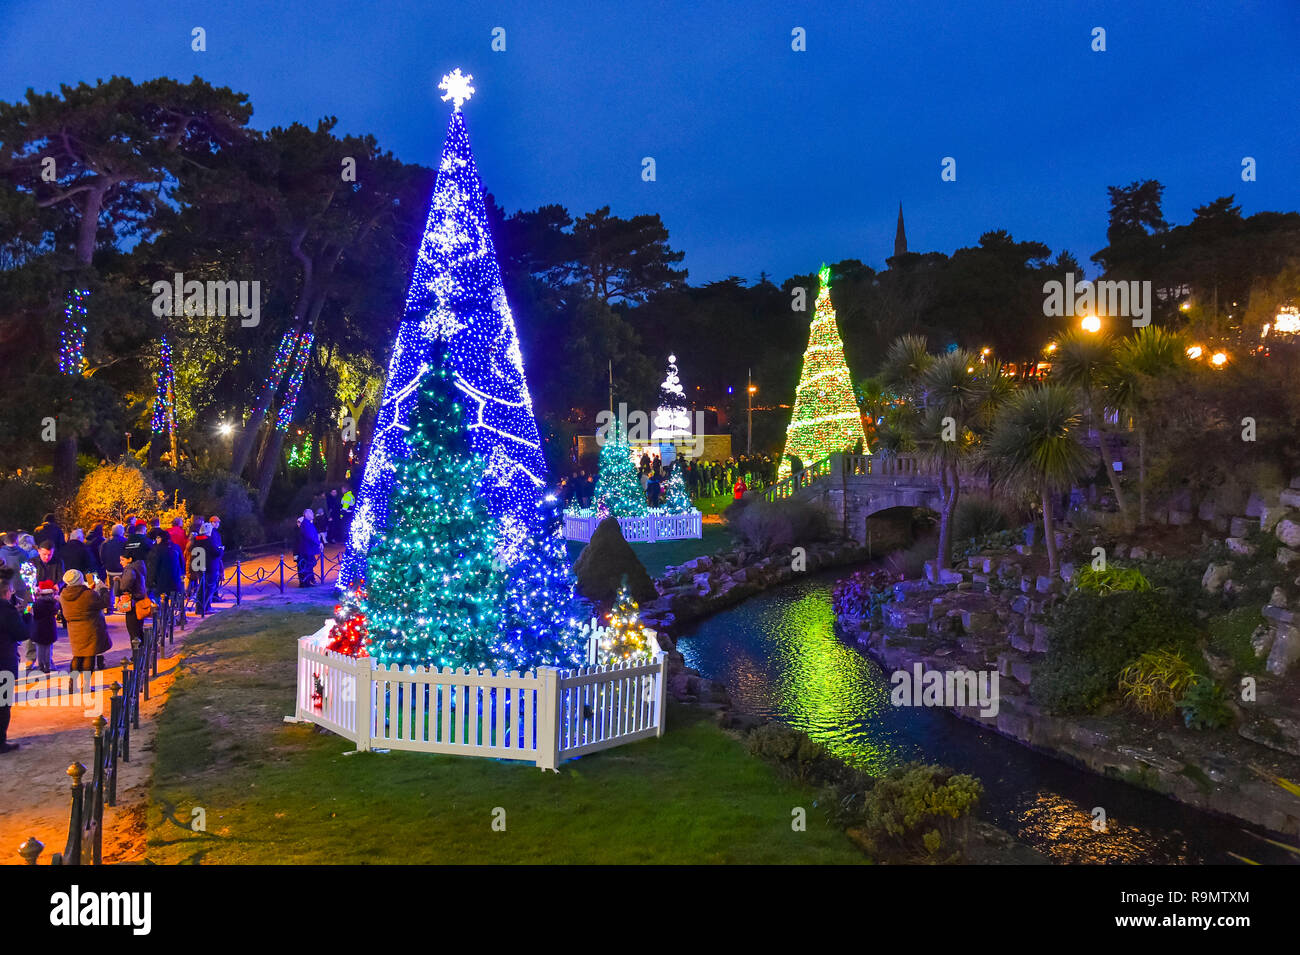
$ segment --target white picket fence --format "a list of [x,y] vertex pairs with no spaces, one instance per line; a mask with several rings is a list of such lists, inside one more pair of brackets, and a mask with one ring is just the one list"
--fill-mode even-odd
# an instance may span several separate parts
[[524,760],[553,771],[564,760],[663,733],[667,677],[665,656],[661,653],[651,663],[586,667],[569,672],[546,666],[525,673],[476,671],[464,669],[382,666],[370,658],[356,658],[324,649],[325,629],[298,641],[297,721],[310,721],[354,742],[358,751],[391,749]]
[[[625,540],[629,542],[652,543],[659,541],[698,538],[702,537],[702,517],[699,511],[693,510],[682,514],[652,514],[636,517],[621,517],[617,518]],[[603,519],[594,515],[586,516],[573,515],[566,513],[564,517],[564,535],[567,539],[585,542],[590,540],[596,528]]]

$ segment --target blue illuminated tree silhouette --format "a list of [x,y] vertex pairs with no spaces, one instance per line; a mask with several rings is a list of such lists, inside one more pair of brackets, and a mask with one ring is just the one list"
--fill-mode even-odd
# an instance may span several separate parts
[[538,545],[538,500],[547,475],[514,321],[505,296],[485,208],[484,196],[460,106],[475,91],[457,69],[439,86],[455,104],[438,168],[429,215],[417,257],[361,484],[340,579],[345,589],[365,579],[365,558],[373,540],[389,526],[388,503],[395,463],[410,454],[405,429],[422,378],[433,365],[433,345],[442,344],[455,385],[462,392],[470,448],[486,462],[480,488],[496,521],[496,560],[511,567]]

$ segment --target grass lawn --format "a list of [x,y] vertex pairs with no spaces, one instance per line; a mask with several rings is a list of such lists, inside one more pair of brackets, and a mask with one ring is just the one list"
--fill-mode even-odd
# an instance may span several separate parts
[[[294,704],[295,638],[318,628],[330,605],[253,606],[219,613],[186,642],[186,660],[158,722],[146,858],[155,863],[275,864],[384,863],[862,863],[864,856],[812,806],[813,794],[778,775],[696,709],[671,706],[665,736],[566,762],[557,776],[524,763],[400,752],[342,755],[351,745],[308,724],[283,724]],[[206,832],[190,832],[186,827],[196,806],[206,813]],[[807,809],[807,832],[791,831],[792,808]],[[494,809],[505,812],[505,831],[493,831]]]

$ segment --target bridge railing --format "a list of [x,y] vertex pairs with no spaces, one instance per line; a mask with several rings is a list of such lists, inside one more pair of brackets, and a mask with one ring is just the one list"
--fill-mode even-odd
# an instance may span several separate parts
[[[940,472],[939,462],[929,456],[911,453],[903,454],[881,453],[877,455],[834,453],[760,492],[767,501],[772,502],[790,497],[799,491],[825,479],[870,478],[897,484],[910,483],[933,485],[938,483]],[[975,471],[963,470],[960,476],[961,484],[982,485],[987,483],[986,479]]]

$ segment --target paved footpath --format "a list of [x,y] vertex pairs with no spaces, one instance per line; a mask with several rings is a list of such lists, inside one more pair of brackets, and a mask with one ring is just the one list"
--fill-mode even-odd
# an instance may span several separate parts
[[[95,674],[94,692],[67,693],[68,669],[71,657],[66,631],[61,628],[54,649],[55,670],[47,677],[38,671],[19,679],[8,737],[21,748],[0,756],[0,864],[22,864],[17,848],[32,835],[45,845],[39,861],[47,865],[53,853],[62,851],[67,839],[72,781],[65,771],[76,761],[87,767],[85,780],[89,782],[93,757],[93,719],[102,712],[107,719],[109,687],[121,678],[121,662],[130,656],[130,642],[121,613],[106,617],[113,648],[106,656],[107,669]],[[140,728],[131,730],[131,761],[119,763],[118,807],[106,807],[102,853],[106,863],[140,860],[144,854],[146,801],[152,767],[155,716],[166,700],[168,690],[177,675],[185,639],[203,625],[200,619],[190,615],[183,630],[177,625],[174,642],[159,651],[158,677],[150,682],[150,700],[141,702]],[[288,582],[283,598],[279,592],[278,554],[242,562],[243,573],[250,576],[260,569],[270,579],[258,586],[243,585],[242,602],[265,600],[292,602],[307,594],[317,601],[323,593],[332,593],[332,585],[299,590],[295,582]],[[233,590],[215,604],[210,619],[234,605]],[[329,559],[337,557],[338,546],[326,546]],[[285,700],[286,714],[291,712],[293,700]],[[294,567],[289,556],[286,576]]]

